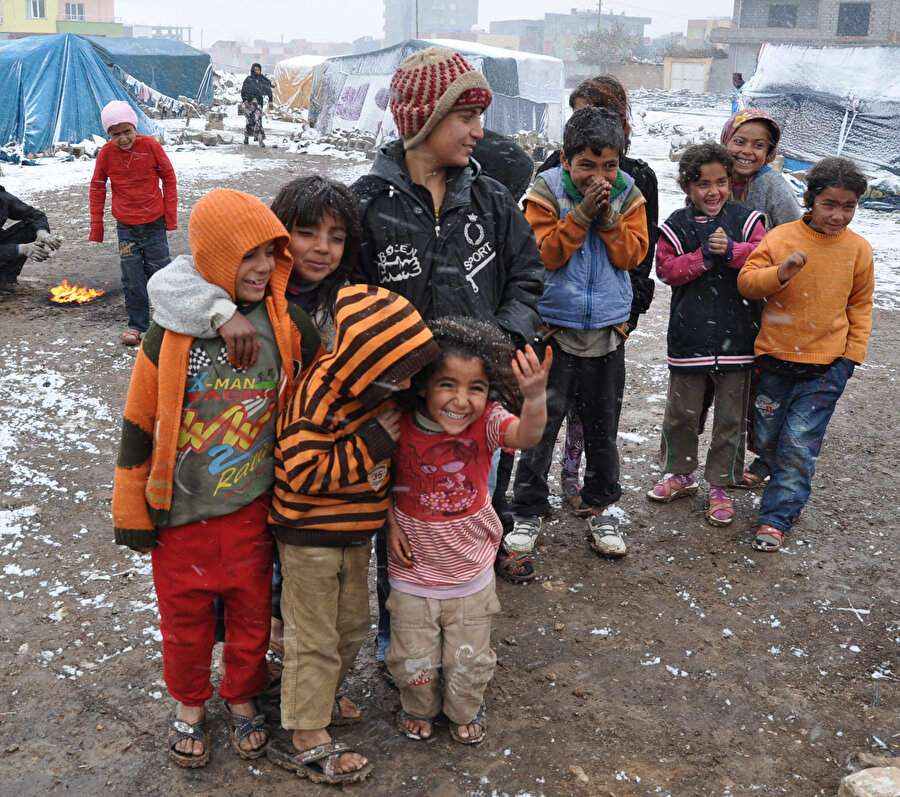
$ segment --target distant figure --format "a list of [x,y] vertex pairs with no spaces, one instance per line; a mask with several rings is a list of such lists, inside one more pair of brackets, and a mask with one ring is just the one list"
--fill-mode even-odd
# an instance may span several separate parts
[[273,100],[273,87],[271,81],[262,74],[261,64],[253,62],[250,73],[244,80],[241,90],[241,98],[243,102],[246,122],[243,143],[248,146],[251,135],[259,142],[260,147],[264,147],[265,136],[262,125],[262,108],[266,95],[270,106]]
[[[28,258],[38,262],[46,260],[53,250],[59,249],[63,239],[50,233],[48,220],[43,212],[23,202],[0,186],[0,294],[15,293],[18,282],[18,276]],[[3,230],[3,227],[9,219],[19,222]]]
[[732,82],[736,90],[740,90],[745,82],[741,73],[736,72],[732,74]]

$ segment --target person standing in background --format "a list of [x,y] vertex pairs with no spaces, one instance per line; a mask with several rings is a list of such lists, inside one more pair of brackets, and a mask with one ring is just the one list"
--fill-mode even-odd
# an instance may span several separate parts
[[271,81],[263,75],[260,63],[252,63],[250,74],[245,79],[242,85],[241,92],[246,122],[243,143],[248,146],[251,135],[258,141],[260,147],[264,147],[265,134],[262,125],[262,107],[267,96],[270,107],[273,101],[273,87]]

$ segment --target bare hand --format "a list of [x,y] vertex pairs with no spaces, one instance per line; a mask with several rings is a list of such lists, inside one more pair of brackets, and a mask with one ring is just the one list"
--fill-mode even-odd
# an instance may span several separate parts
[[782,263],[778,268],[777,274],[779,281],[783,283],[788,281],[802,269],[808,261],[807,255],[802,250],[797,250],[784,259]]
[[235,368],[245,370],[256,364],[258,352],[261,347],[255,327],[243,314],[236,310],[233,317],[219,327],[218,332],[225,342],[229,361]]
[[388,525],[388,534],[387,545],[388,555],[391,560],[400,566],[406,568],[413,568],[414,562],[407,536],[395,522]]
[[399,438],[399,420],[401,416],[401,411],[394,409],[381,414],[375,418],[395,443]]
[[549,373],[552,363],[552,349],[548,346],[545,351],[544,362],[540,362],[531,345],[526,345],[524,351],[517,351],[516,355],[511,364],[514,375],[524,398],[531,400],[540,398],[545,392]]
[[592,183],[586,190],[582,203],[587,213],[596,220],[604,220],[608,219],[610,212],[609,199],[611,188],[611,184],[604,180]]
[[711,254],[719,256],[723,256],[727,254],[729,238],[722,227],[718,227],[710,236],[708,240],[708,249]]

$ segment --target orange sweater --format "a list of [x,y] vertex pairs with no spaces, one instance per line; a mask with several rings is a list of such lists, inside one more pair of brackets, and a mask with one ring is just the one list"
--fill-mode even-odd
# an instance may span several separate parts
[[[790,362],[827,364],[841,356],[861,364],[865,357],[870,333],[874,286],[874,266],[872,249],[868,242],[848,228],[834,236],[817,233],[806,224],[808,216],[800,220],[781,225],[770,231],[749,257],[738,276],[738,289],[748,299],[766,299],[761,328],[755,343],[755,355],[767,355]],[[804,268],[786,283],[779,282],[777,270],[786,257],[797,250],[803,251],[809,259]]]

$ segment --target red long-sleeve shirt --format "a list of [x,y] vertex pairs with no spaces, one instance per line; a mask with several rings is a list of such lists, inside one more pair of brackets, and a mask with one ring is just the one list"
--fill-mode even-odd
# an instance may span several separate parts
[[89,240],[102,242],[104,237],[104,217],[107,179],[112,185],[112,216],[126,225],[145,224],[164,216],[167,230],[177,230],[177,192],[175,172],[161,145],[151,137],[138,134],[131,149],[124,152],[112,142],[105,144],[98,154],[90,188],[90,212],[91,220]]

